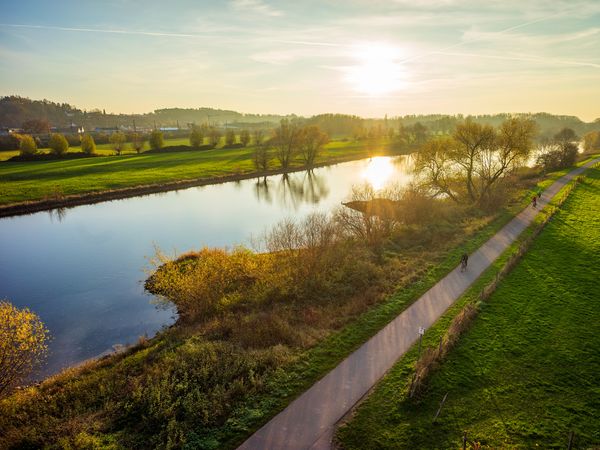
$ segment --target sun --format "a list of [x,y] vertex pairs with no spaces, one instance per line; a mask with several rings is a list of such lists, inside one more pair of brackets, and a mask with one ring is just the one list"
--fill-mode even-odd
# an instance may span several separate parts
[[402,55],[398,48],[386,44],[376,43],[359,44],[353,48],[352,57],[356,60],[356,64],[345,68],[345,81],[350,84],[355,91],[370,96],[379,96],[403,89],[407,83],[407,76],[404,66],[399,62]]

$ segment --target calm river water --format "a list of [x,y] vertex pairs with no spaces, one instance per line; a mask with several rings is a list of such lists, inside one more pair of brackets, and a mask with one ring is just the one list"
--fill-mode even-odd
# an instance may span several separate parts
[[259,235],[273,224],[287,217],[301,218],[314,211],[330,211],[348,198],[353,185],[369,183],[378,189],[389,183],[405,184],[410,181],[408,156],[365,159],[317,169],[310,173],[297,172],[285,177],[281,175],[201,187],[76,207],[64,210],[0,219],[0,299],[6,298],[19,307],[28,307],[40,316],[52,334],[48,360],[36,377],[41,377],[57,372],[62,368],[111,351],[115,346],[133,343],[144,334],[151,336],[175,320],[175,311],[157,308],[151,301],[152,297],[144,292],[143,283],[155,246],[168,254],[209,246],[229,246],[248,243],[252,235]]

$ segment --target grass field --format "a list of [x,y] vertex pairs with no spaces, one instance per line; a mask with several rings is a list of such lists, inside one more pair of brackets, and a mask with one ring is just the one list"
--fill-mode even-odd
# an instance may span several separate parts
[[[172,153],[111,156],[60,161],[9,162],[0,163],[0,204],[5,204],[42,199],[59,195],[69,195],[103,191],[120,188],[202,178],[222,177],[227,175],[249,173],[255,171],[252,159],[253,148],[240,148],[238,149],[218,149]],[[316,163],[348,159],[356,159],[389,152],[390,143],[370,144],[363,142],[333,141],[326,145]],[[170,145],[176,145],[176,141],[168,141]],[[279,165],[273,160],[273,169]],[[300,161],[295,161],[296,166],[302,165]]]
[[[111,143],[107,143],[105,144],[96,144],[96,153],[103,156],[109,156],[116,155]],[[164,145],[166,146],[189,145],[189,138],[174,138],[164,140]],[[4,151],[0,151],[0,161],[5,161],[14,156],[19,155],[19,150],[6,150]],[[122,151],[122,155],[129,154],[136,154],[135,150],[132,148],[130,143],[126,143]],[[81,152],[81,146],[70,146],[67,152]],[[51,151],[47,148],[42,148],[37,150],[42,153],[48,153]],[[143,151],[145,151],[149,149],[148,143],[146,141]]]
[[[299,346],[286,344],[248,350],[226,340],[229,334],[209,327],[188,328],[175,327],[123,354],[67,372],[36,387],[20,391],[10,398],[0,402],[0,428],[5,429],[5,438],[0,437],[0,447],[11,442],[34,447],[41,442],[74,447],[129,448],[133,447],[164,446],[168,442],[185,442],[192,448],[235,448],[241,441],[375,333],[455,266],[461,252],[474,250],[507,221],[529,195],[527,190],[534,182],[529,178],[510,207],[494,217],[473,217],[460,224],[460,232],[456,228],[459,223],[437,224],[420,238],[418,234],[409,234],[387,247],[385,260],[397,259],[395,270],[389,270],[389,277],[395,279],[388,287],[395,292],[365,310],[350,303],[336,306],[334,299],[304,307],[294,313],[293,304],[281,304],[295,324],[286,328],[277,320],[274,327],[253,327],[254,322],[264,324],[270,315],[254,316],[247,311],[240,316],[241,322],[234,329],[256,329],[259,335],[263,328],[308,337],[306,343]],[[318,329],[319,317],[328,318],[329,329]],[[419,243],[429,234],[438,244]],[[358,300],[369,292],[354,292]]]
[[[484,304],[470,331],[464,335],[437,372],[429,379],[427,392],[418,400],[408,400],[406,394],[416,355],[415,348],[399,361],[356,412],[351,421],[338,431],[338,438],[345,449],[396,448],[461,448],[464,430],[471,445],[478,443],[490,448],[566,448],[570,431],[575,432],[575,448],[600,446],[599,416],[600,412],[600,306],[598,300],[598,271],[600,257],[600,169],[592,169],[536,240],[528,253]],[[431,330],[425,344],[435,344],[452,317],[466,302],[472,299],[503,262],[499,260],[478,282]],[[448,397],[436,424],[432,426],[432,420],[446,392]]]

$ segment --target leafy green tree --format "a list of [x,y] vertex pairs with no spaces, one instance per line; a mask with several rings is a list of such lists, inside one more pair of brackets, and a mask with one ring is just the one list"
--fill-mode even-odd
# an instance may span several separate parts
[[34,155],[37,151],[37,145],[35,141],[32,136],[28,135],[18,135],[19,143],[19,148],[21,156],[29,156]]
[[192,129],[192,130],[190,134],[190,145],[194,148],[200,148],[204,143],[204,135],[203,128],[199,126],[193,124]]
[[19,309],[6,300],[0,300],[0,398],[8,394],[12,388],[25,379],[37,365],[41,363],[47,352],[47,342],[49,335],[48,331],[37,315],[26,308]]
[[113,148],[117,154],[118,155],[120,155],[124,147],[126,141],[126,137],[124,133],[120,131],[118,131],[110,135],[109,141],[112,145]]
[[227,130],[225,137],[226,144],[227,146],[231,146],[235,144],[236,140],[235,130]]
[[50,137],[49,143],[49,147],[52,153],[59,156],[67,152],[69,147],[69,143],[63,135],[59,133],[53,133]]
[[81,144],[81,148],[83,152],[89,155],[94,154],[96,151],[96,145],[94,140],[92,136],[88,134],[87,134],[82,137]]
[[159,130],[153,130],[150,136],[149,142],[151,149],[155,150],[159,150],[163,147],[164,143],[164,138],[163,133]]
[[243,129],[240,133],[240,142],[245,148],[250,142],[250,133],[247,129]]

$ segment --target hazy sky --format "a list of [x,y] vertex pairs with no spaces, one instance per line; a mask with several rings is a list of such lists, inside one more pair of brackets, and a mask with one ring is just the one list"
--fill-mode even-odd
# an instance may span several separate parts
[[14,94],[70,103],[82,108],[102,108],[115,112],[147,112],[156,108],[209,106],[248,112],[309,114],[335,112],[372,116],[435,113],[547,112],[576,115],[587,121],[600,116],[600,0],[529,0],[378,0],[310,1],[238,0],[208,1],[135,1],[131,0],[79,1],[3,0],[0,21],[0,95]]

